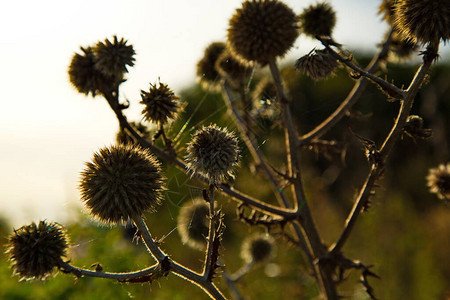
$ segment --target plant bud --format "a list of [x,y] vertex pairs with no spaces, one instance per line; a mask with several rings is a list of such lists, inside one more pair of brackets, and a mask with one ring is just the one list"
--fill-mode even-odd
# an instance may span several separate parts
[[275,250],[275,246],[273,238],[267,235],[260,234],[256,234],[247,238],[244,242],[242,246],[241,257],[248,263],[252,262],[257,263],[261,262],[268,259],[273,255]]
[[201,250],[205,249],[206,243],[206,237],[208,236],[209,226],[209,208],[206,202],[202,198],[198,198],[191,202],[187,202],[181,207],[177,221],[177,228],[180,235],[184,244],[186,244],[192,248]]
[[161,174],[160,164],[150,152],[137,146],[125,145],[118,145],[100,149],[94,156],[91,162],[86,163],[86,168],[81,174],[81,178],[80,187],[82,200],[93,215],[102,221],[112,223],[126,222],[127,220],[142,216],[145,211],[154,211],[160,205],[164,189],[162,181],[163,177]]
[[179,105],[179,97],[175,96],[174,92],[165,84],[159,82],[159,86],[150,84],[150,88],[148,92],[141,90],[141,96],[142,100],[140,103],[146,105],[142,112],[144,120],[156,123],[163,125],[176,118]]
[[303,33],[313,38],[316,36],[331,36],[334,27],[336,23],[336,15],[332,7],[327,3],[319,3],[314,5],[310,5],[309,7],[304,9],[302,13],[299,17],[301,26],[302,33]]
[[426,177],[427,181],[427,185],[429,188],[429,192],[437,194],[438,198],[443,200],[450,201],[450,163],[445,164],[440,164],[437,168],[429,169],[429,175]]
[[234,134],[229,132],[225,129],[221,129],[215,125],[210,125],[199,130],[193,135],[192,140],[187,146],[186,153],[187,151],[186,159],[189,171],[193,173],[200,173],[207,177],[211,183],[225,181],[228,176],[233,177],[233,168],[237,165],[239,157],[238,141]]
[[24,279],[46,279],[52,272],[54,267],[58,266],[61,258],[65,256],[69,241],[65,231],[62,226],[56,223],[48,223],[40,220],[39,224],[33,223],[27,226],[23,226],[10,235],[8,239],[8,248],[6,252],[9,256],[14,273]]
[[416,138],[425,139],[430,138],[432,134],[432,130],[431,129],[423,128],[423,120],[420,116],[414,115],[410,115],[407,119],[406,123],[403,129],[404,132],[414,140],[418,139]]
[[268,63],[277,57],[285,55],[296,39],[298,35],[297,20],[295,13],[285,4],[276,0],[249,0],[242,3],[242,8],[238,9],[229,21],[228,36],[228,42],[234,55],[248,61],[255,61],[263,65]]
[[325,49],[321,50],[312,50],[309,54],[302,57],[297,60],[295,64],[295,68],[300,71],[304,73],[310,77],[314,79],[323,79],[333,74],[338,65],[338,61]]

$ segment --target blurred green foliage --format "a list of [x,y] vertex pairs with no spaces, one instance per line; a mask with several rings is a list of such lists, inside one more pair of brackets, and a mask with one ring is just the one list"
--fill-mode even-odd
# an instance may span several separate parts
[[[433,139],[414,141],[406,136],[398,143],[388,163],[386,172],[369,211],[362,215],[349,241],[343,250],[346,256],[374,266],[372,270],[382,278],[370,280],[379,299],[448,299],[450,293],[450,208],[427,191],[425,179],[429,169],[449,160],[450,66],[445,64],[435,64],[429,82],[420,92],[412,112],[423,117],[426,127],[433,129]],[[342,142],[346,145],[345,159],[334,157],[330,160],[321,153],[307,150],[303,151],[303,176],[307,197],[323,239],[328,245],[336,239],[341,230],[354,198],[368,171],[368,165],[359,142],[350,132],[349,128],[358,135],[372,140],[378,145],[382,142],[394,120],[399,104],[386,101],[386,97],[373,85],[369,86],[350,114],[324,137]],[[60,273],[45,282],[19,282],[9,269],[6,255],[2,254],[0,262],[0,299],[97,299],[208,299],[199,288],[173,275],[152,284],[125,284],[99,278],[78,278]],[[99,262],[106,272],[121,272],[137,270],[153,264],[153,260],[141,243],[132,242],[133,232],[122,227],[104,227],[81,214],[78,221],[67,226],[72,245],[69,255],[72,264],[87,268]],[[316,285],[299,250],[279,238],[277,257],[266,265],[257,266],[237,284],[247,299],[298,299],[309,299],[317,296]],[[289,65],[281,70],[292,101],[292,109],[301,133],[307,132],[328,116],[346,96],[354,83],[343,68],[331,79],[316,82],[296,72]],[[176,218],[181,204],[201,195],[202,183],[192,180],[173,166],[166,168],[168,183],[167,200],[158,212],[147,216],[149,227],[156,238],[163,238],[162,247],[171,257],[200,272],[203,254],[182,245],[176,229]],[[176,150],[181,153],[186,142],[197,128],[211,123],[234,128],[219,94],[203,90],[196,84],[179,94],[186,106],[178,121],[170,127],[169,137],[176,138]],[[245,235],[263,228],[251,228],[236,219],[234,202],[224,196],[218,196],[219,204],[226,213],[226,234],[222,252],[227,270],[232,273],[239,269],[243,262],[240,257],[240,245]],[[283,133],[276,123],[255,119],[258,125],[255,132],[262,149],[273,166],[281,166],[284,160]],[[242,142],[243,158],[234,185],[242,191],[274,204],[270,190],[264,180],[254,174],[250,157]],[[386,65],[388,79],[399,85],[407,85],[414,73],[417,65]],[[341,293],[355,299],[367,299],[360,284],[358,272],[353,271],[341,286]],[[10,230],[4,222],[0,226],[1,237],[5,237]],[[248,85],[251,89],[264,74],[257,74]],[[224,282],[215,280],[228,295]],[[369,59],[362,57],[358,61],[364,66]],[[3,250],[6,239],[1,239]]]

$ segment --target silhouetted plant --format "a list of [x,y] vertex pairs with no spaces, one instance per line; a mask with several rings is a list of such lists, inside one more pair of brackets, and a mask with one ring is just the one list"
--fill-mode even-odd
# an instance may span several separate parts
[[[79,277],[88,276],[115,279],[121,282],[152,282],[173,273],[200,287],[213,299],[226,299],[213,280],[223,275],[233,298],[245,299],[236,283],[256,264],[263,264],[274,255],[275,243],[286,239],[303,254],[322,297],[333,300],[342,297],[338,289],[347,270],[354,269],[361,272],[361,283],[371,299],[377,299],[368,278],[378,278],[369,265],[347,257],[342,250],[362,212],[366,211],[384,173],[390,171],[386,163],[398,140],[406,135],[418,142],[431,136],[431,130],[424,127],[422,117],[410,114],[415,97],[426,80],[432,65],[438,56],[439,42],[449,40],[449,3],[444,0],[415,0],[382,1],[380,10],[392,28],[368,66],[364,68],[354,61],[351,53],[331,37],[337,16],[329,3],[320,3],[308,7],[299,15],[280,0],[247,0],[230,19],[227,42],[214,42],[205,51],[205,55],[197,65],[197,74],[207,86],[220,86],[228,112],[246,149],[242,152],[237,136],[227,129],[214,125],[199,127],[182,150],[174,148],[174,138],[165,132],[164,127],[175,119],[180,108],[178,96],[164,83],[150,84],[149,92],[141,91],[143,120],[155,123],[157,131],[149,141],[149,129],[143,125],[129,122],[123,112],[130,105],[121,103],[119,88],[129,67],[134,65],[134,49],[123,39],[106,40],[93,46],[81,48],[82,54],[75,54],[69,67],[69,79],[79,93],[104,97],[117,117],[120,127],[119,144],[99,149],[83,171],[80,186],[82,200],[95,218],[110,224],[133,222],[137,229],[136,238],[142,241],[157,263],[144,269],[127,273],[107,273],[98,264],[94,271],[76,267],[64,259],[70,246],[63,228],[58,224],[42,222],[19,228],[10,236],[8,251],[14,272],[22,278],[46,279],[55,267]],[[331,160],[345,153],[341,146],[347,142],[324,137],[347,114],[362,95],[369,82],[377,86],[390,101],[401,103],[397,116],[381,144],[350,130],[351,137],[360,144],[369,165],[369,169],[340,234],[333,244],[325,245],[310,211],[310,204],[315,198],[314,192],[306,200],[304,184],[308,179],[302,171],[301,155],[309,149],[323,154]],[[297,60],[294,68],[317,80],[332,74],[340,66],[345,66],[356,83],[346,99],[322,123],[302,135],[290,109],[302,103],[289,97],[278,68],[277,59],[285,55],[301,32],[323,43],[323,50],[314,50]],[[154,239],[144,219],[144,212],[154,212],[162,201],[165,188],[161,167],[156,157],[190,174],[190,180],[204,184],[202,197],[180,207],[178,227],[183,243],[204,251],[203,270],[197,272],[179,263],[161,249],[161,242]],[[264,234],[250,235],[242,244],[243,267],[231,275],[223,264],[221,247],[224,230],[223,213],[217,206],[216,192],[237,202],[237,218],[251,227],[261,226],[274,235]],[[253,117],[262,115],[272,105],[284,133],[285,164],[281,166],[272,164],[273,157],[266,157],[260,147]],[[420,45],[426,48],[421,52],[422,62],[409,86],[405,89],[374,74],[394,50],[408,58]],[[242,153],[247,153],[254,161],[254,175],[263,177],[271,188],[278,205],[270,204],[245,194],[232,185]],[[449,200],[449,163],[430,170],[427,178],[430,191],[442,199]],[[265,66],[269,67],[271,79],[255,74]],[[250,83],[252,76],[263,78],[254,90]],[[406,52],[402,50],[404,40],[415,42]],[[266,101],[265,107],[254,103],[262,100]]]

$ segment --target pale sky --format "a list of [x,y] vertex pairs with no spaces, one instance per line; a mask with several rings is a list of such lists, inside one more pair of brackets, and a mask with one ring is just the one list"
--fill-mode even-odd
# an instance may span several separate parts
[[[77,187],[79,174],[84,169],[84,162],[90,160],[93,152],[106,145],[112,144],[118,125],[116,119],[104,100],[78,94],[68,81],[67,68],[74,52],[79,51],[79,46],[88,46],[115,35],[126,38],[136,51],[136,66],[130,69],[127,82],[122,85],[122,96],[129,98],[132,106],[127,112],[130,120],[139,120],[139,92],[159,78],[177,92],[195,81],[195,64],[201,58],[204,48],[213,41],[224,41],[228,22],[235,9],[240,7],[241,0],[129,0],[88,0],[68,1],[46,0],[27,0],[23,1],[3,1],[0,13],[0,55],[1,59],[0,90],[0,215],[10,218],[14,227],[43,219],[65,222],[71,210],[81,208]],[[352,50],[360,48],[374,49],[387,28],[376,13],[379,1],[365,0],[336,0],[330,1],[337,13],[338,21],[335,30],[335,39]],[[297,58],[309,52],[318,43],[300,36],[287,58]],[[317,1],[284,1],[298,13],[306,6]]]

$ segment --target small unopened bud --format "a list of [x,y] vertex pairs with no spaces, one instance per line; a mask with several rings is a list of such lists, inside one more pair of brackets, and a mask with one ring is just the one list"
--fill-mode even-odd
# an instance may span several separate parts
[[23,226],[15,231],[9,236],[7,253],[11,262],[12,268],[15,274],[21,277],[21,279],[44,279],[51,275],[53,268],[58,266],[61,258],[65,256],[69,241],[65,231],[62,226],[56,223],[48,223],[40,220],[39,224],[33,223],[27,226]]

